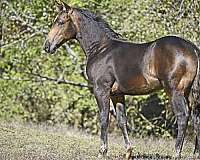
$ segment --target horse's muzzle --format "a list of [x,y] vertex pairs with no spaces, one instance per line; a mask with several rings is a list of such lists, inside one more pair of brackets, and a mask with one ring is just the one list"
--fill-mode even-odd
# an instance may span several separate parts
[[45,41],[43,49],[48,53],[54,53],[56,49],[56,47],[51,44],[47,39],[46,42]]

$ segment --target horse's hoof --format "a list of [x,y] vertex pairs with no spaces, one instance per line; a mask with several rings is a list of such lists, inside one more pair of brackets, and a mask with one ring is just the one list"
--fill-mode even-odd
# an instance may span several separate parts
[[176,153],[175,159],[177,159],[175,160],[181,159],[181,154],[180,153]]
[[200,153],[194,153],[193,157],[194,157],[195,160],[198,159],[200,159]]
[[105,159],[106,160],[108,156],[107,155],[107,149],[103,150],[99,150],[98,158],[101,159]]
[[129,147],[126,152],[125,157],[126,160],[130,160],[131,158],[133,148],[131,147]]
[[107,158],[107,156],[103,155],[100,153],[98,155],[98,159],[102,159],[106,160]]

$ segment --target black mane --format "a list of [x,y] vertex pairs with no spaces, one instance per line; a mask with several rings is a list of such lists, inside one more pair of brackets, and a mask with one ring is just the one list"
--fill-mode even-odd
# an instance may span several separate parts
[[84,9],[76,8],[77,12],[78,11],[89,19],[97,22],[100,28],[106,33],[108,37],[116,39],[118,39],[122,36],[121,35],[117,33],[112,29],[110,27],[108,23],[99,16],[98,16],[95,14],[89,11]]

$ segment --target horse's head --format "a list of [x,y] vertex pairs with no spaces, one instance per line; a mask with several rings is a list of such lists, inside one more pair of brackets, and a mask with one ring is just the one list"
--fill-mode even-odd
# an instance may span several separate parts
[[70,16],[70,15],[73,11],[73,8],[72,8],[63,2],[60,3],[62,4],[57,4],[58,14],[55,19],[52,27],[48,35],[44,45],[44,50],[49,53],[54,53],[56,50],[58,48],[64,43],[68,40],[72,39],[76,37],[76,30],[75,25],[74,25]]

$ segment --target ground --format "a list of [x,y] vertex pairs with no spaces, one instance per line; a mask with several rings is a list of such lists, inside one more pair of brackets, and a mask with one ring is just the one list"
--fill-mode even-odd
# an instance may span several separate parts
[[[63,125],[51,126],[43,125],[27,124],[16,122],[10,122],[0,121],[0,160],[97,160],[98,153],[99,145],[99,136],[93,136],[78,130],[67,127]],[[172,139],[142,138],[138,139],[135,138],[131,139],[134,149],[134,154],[133,159],[174,159],[174,140]],[[122,137],[120,136],[109,135],[109,151],[107,159],[112,160],[119,160],[123,159],[123,155],[124,151],[123,145],[124,145]],[[186,140],[184,147],[183,154],[183,159],[192,159],[192,154],[194,146],[192,142]]]

